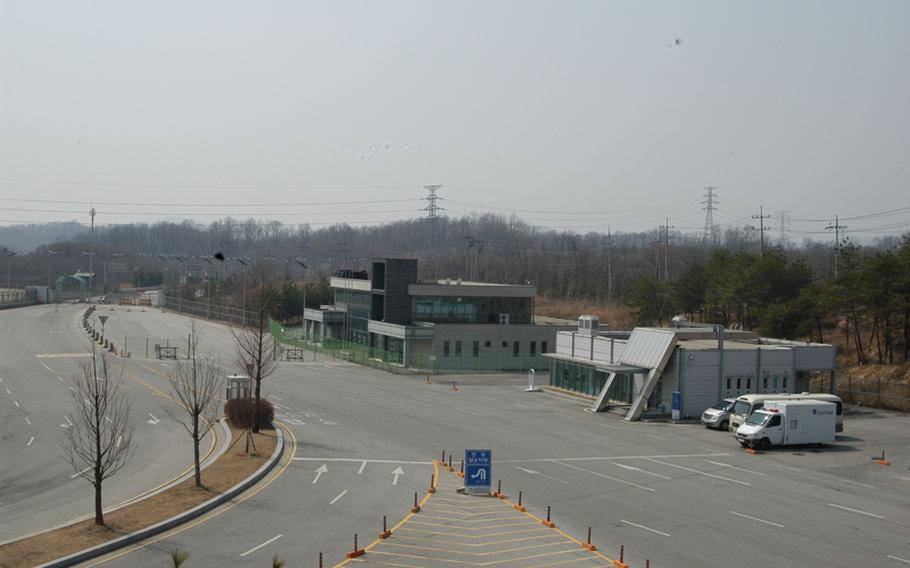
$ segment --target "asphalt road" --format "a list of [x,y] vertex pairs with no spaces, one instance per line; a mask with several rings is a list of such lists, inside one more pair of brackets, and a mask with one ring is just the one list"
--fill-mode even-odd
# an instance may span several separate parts
[[[93,489],[85,479],[74,477],[74,470],[66,459],[61,445],[73,413],[71,383],[86,355],[90,344],[79,323],[86,305],[33,306],[0,312],[0,475],[0,543],[93,514]],[[123,385],[132,405],[132,414],[135,424],[134,443],[141,449],[127,467],[104,484],[104,506],[111,507],[172,479],[192,465],[192,450],[185,430],[170,417],[177,407],[161,393],[170,392],[166,382],[157,380],[158,393],[145,386],[150,378],[162,378],[134,362],[113,358],[115,368],[124,367]]]
[[[504,492],[513,498],[522,490],[524,504],[535,514],[544,515],[549,504],[558,527],[581,539],[592,525],[594,543],[612,558],[624,544],[629,565],[642,567],[648,557],[653,567],[762,566],[785,559],[787,566],[898,566],[910,564],[910,417],[869,411],[847,416],[845,435],[830,449],[793,448],[752,455],[744,452],[728,433],[707,430],[698,425],[626,424],[618,416],[587,413],[585,401],[561,395],[525,392],[523,376],[456,377],[458,390],[440,376],[425,385],[422,377],[399,376],[318,357],[318,362],[284,363],[264,384],[264,391],[277,406],[278,416],[299,442],[277,473],[264,485],[208,518],[143,546],[85,565],[148,567],[168,565],[167,553],[177,548],[190,552],[188,567],[268,565],[274,554],[294,565],[315,565],[321,551],[328,566],[342,560],[357,532],[363,546],[378,534],[384,513],[392,525],[406,515],[416,490],[422,495],[429,482],[432,461],[445,449],[458,454],[466,448],[493,448],[493,479],[502,479]],[[159,337],[185,337],[188,319],[176,315],[136,311],[113,315],[109,327],[116,320]],[[229,364],[233,350],[230,332],[221,326],[200,323],[203,344]],[[892,466],[879,466],[869,458],[885,449]],[[133,359],[132,363],[162,370],[167,363]],[[160,388],[165,379],[151,372],[148,383]]]

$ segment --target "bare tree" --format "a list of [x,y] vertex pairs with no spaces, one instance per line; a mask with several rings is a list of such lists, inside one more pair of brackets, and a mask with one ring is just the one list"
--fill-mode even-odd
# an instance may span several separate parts
[[102,484],[125,466],[133,454],[132,436],[133,426],[130,417],[130,404],[121,391],[122,382],[120,376],[113,376],[106,352],[97,352],[93,344],[90,360],[81,365],[81,372],[74,382],[73,401],[75,407],[73,424],[67,429],[64,448],[68,460],[76,473],[93,484],[95,495],[95,524],[104,526],[102,504]]
[[257,304],[257,319],[253,328],[236,331],[232,331],[237,347],[236,361],[239,367],[249,374],[254,382],[254,411],[252,432],[258,433],[261,425],[261,411],[260,407],[261,391],[261,382],[276,370],[278,363],[275,341],[268,330],[268,302],[266,298],[267,294],[264,290]]
[[186,413],[184,420],[178,420],[190,435],[193,441],[195,477],[195,485],[201,488],[200,442],[212,430],[221,413],[218,394],[221,388],[222,369],[218,362],[210,357],[200,357],[198,353],[199,340],[195,320],[191,325],[190,356],[188,361],[178,363],[174,372],[168,379],[179,401],[179,405]]

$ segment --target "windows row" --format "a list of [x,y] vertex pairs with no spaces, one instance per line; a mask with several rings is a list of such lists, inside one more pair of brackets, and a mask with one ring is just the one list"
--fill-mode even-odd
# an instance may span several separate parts
[[[451,341],[446,339],[443,343],[443,357],[463,357],[463,341],[459,340]],[[471,347],[472,357],[479,357],[481,352],[481,340],[473,340]],[[535,357],[538,353],[538,341],[527,342],[528,351],[524,353]],[[522,353],[521,348],[522,346],[520,341],[511,341],[512,356],[517,357]],[[539,342],[540,352],[542,354],[548,352],[548,342],[544,340]],[[483,349],[491,349],[493,341],[486,339],[483,343]],[[508,349],[510,345],[510,341],[504,340],[501,343],[501,349]],[[454,342],[454,354],[452,348]]]

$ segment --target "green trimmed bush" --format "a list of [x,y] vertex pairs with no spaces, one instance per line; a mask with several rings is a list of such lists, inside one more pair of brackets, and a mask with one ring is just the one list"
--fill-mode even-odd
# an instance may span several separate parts
[[[235,427],[245,429],[252,427],[255,417],[255,400],[251,398],[247,399],[241,399],[229,400],[225,405],[224,412],[230,424]],[[260,401],[260,428],[267,429],[273,429],[274,408],[270,401],[263,398]]]

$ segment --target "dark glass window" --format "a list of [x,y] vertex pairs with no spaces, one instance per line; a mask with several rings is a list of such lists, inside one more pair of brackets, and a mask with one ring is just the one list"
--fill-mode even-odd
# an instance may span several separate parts
[[486,348],[490,348],[491,346],[491,341],[485,341],[484,343],[484,347]]
[[478,340],[474,340],[472,348],[474,358],[479,356],[480,347],[480,343]]
[[514,341],[513,344],[513,356],[517,357],[519,354],[519,341]]
[[504,340],[502,342],[502,348],[507,348],[508,346],[508,341]]
[[461,357],[462,355],[462,341],[459,340],[455,342],[455,356],[457,357]]
[[536,353],[536,341],[531,341],[530,344],[530,355],[535,357]]
[[548,351],[548,342],[546,341],[542,341],[541,344],[541,353],[547,353]]
[[450,341],[446,340],[445,342],[444,340],[444,347],[443,351],[444,357],[449,357],[450,355]]

